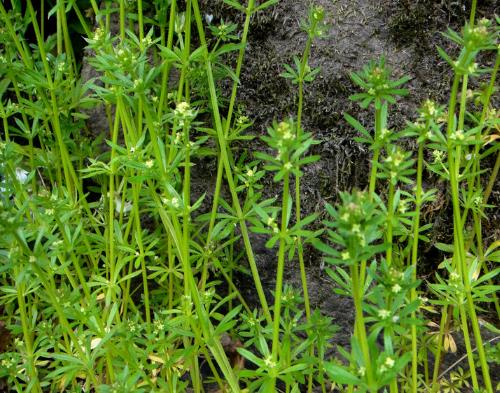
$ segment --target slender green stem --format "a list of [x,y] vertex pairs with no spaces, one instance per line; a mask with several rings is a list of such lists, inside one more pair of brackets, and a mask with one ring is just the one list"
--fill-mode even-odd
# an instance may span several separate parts
[[[197,286],[194,279],[191,264],[184,258],[184,248],[189,246],[183,243],[182,231],[181,231],[177,216],[174,215],[170,217],[164,209],[160,208],[158,212],[161,220],[172,240],[174,248],[178,257],[182,264],[185,277],[189,284],[190,292],[190,297],[194,304],[198,318],[195,322],[201,329],[205,341],[227,381],[232,391],[236,393],[240,392],[239,386],[236,378],[222,346],[219,338],[214,336],[214,330],[200,297]],[[151,196],[157,206],[162,206],[158,196],[155,192],[153,187],[150,185]]]
[[464,341],[466,348],[467,355],[473,388],[478,391],[479,385],[477,376],[475,363],[473,355],[473,351],[470,338],[468,325],[467,314],[463,305],[459,305],[459,310],[461,325],[462,332],[464,336]]
[[[165,62],[163,66],[162,79],[162,84],[159,103],[158,112],[158,116],[160,119],[166,103],[168,88],[168,83],[170,68],[170,62]],[[167,48],[171,50],[173,46],[173,42],[176,12],[176,0],[172,0],[170,6],[170,10],[168,30],[167,43]]]
[[289,194],[289,173],[284,174],[282,201],[281,220],[280,236],[278,256],[275,293],[273,329],[272,352],[272,359],[276,364],[278,360],[280,341],[281,304],[282,299],[283,277],[285,262],[286,241],[288,217],[287,216],[288,212]]
[[[297,113],[297,139],[302,135],[302,118],[304,95],[304,79],[312,44],[313,39],[313,35],[309,34],[302,57],[299,81],[299,93]],[[301,280],[304,299],[304,304],[306,315],[306,320],[309,321],[311,316],[309,294],[307,282],[307,278],[304,260],[302,241],[300,235],[297,238],[297,247]],[[301,221],[301,195],[300,176],[295,175],[295,199],[296,221],[297,225],[299,225]],[[313,373],[311,372],[308,378],[308,393],[312,393],[313,383]],[[313,32],[316,28],[317,21],[315,18],[311,30]],[[311,346],[310,355],[314,355],[314,346]]]
[[203,28],[203,24],[197,0],[193,0],[193,8],[201,44],[205,49],[204,54],[205,66],[209,86],[210,98],[221,156],[233,202],[237,216],[240,221],[240,229],[252,274],[260,302],[265,316],[268,322],[272,324],[272,319],[259,275],[249,236],[248,229],[243,214],[236,190],[231,166],[228,155],[226,138],[224,136],[220,114],[218,101],[211,63],[206,46],[206,41]]
[[[215,187],[209,226],[207,234],[207,246],[209,246],[212,239],[212,235],[216,220],[220,197],[224,167],[221,157],[219,156]],[[245,51],[246,49],[250,23],[253,7],[254,9],[255,0],[249,0],[246,12],[246,16],[241,41],[241,48],[239,51],[236,65],[235,74],[238,79],[240,77]],[[225,121],[223,134],[226,139],[228,138],[238,90],[238,82],[234,81],[233,83],[227,116]],[[203,268],[202,281],[202,286],[204,289],[208,273],[208,261],[206,261]],[[228,144],[228,150],[230,147],[228,142]]]
[[352,288],[355,310],[355,333],[360,345],[362,352],[368,381],[369,389],[373,389],[373,372],[369,347],[363,313],[362,302],[364,290],[363,289],[363,284],[359,279],[359,267],[355,265],[351,267]]
[[141,47],[143,45],[144,37],[144,30],[143,11],[143,5],[142,0],[137,0],[138,15],[139,33],[139,38],[141,43]]
[[126,30],[125,25],[125,13],[126,15],[125,8],[125,0],[120,0],[120,37],[122,41],[122,43],[125,39],[125,34]]
[[440,367],[443,347],[443,339],[446,327],[448,323],[448,311],[449,305],[443,306],[443,310],[441,315],[440,326],[439,332],[437,338],[437,347],[434,362],[433,376],[431,384],[432,391],[433,393],[437,392],[440,387],[437,379],[439,374]]
[[[463,235],[463,223],[461,218],[458,174],[459,166],[456,165],[456,160],[459,160],[457,148],[454,148],[449,141],[448,154],[448,165],[450,173],[450,184],[452,196],[455,233],[455,251],[464,287],[466,298],[468,316],[470,319],[475,338],[485,385],[488,393],[493,393],[489,370],[482,342],[481,334],[479,325],[472,296],[469,275],[469,270],[466,262],[465,249],[465,245]],[[457,94],[460,79],[460,75],[455,75],[449,106],[449,114],[447,135],[450,137],[455,128],[454,119]],[[471,359],[473,354],[470,354]]]
[[[415,213],[413,225],[413,237],[412,250],[411,265],[413,269],[412,274],[412,281],[416,283],[417,277],[418,247],[419,241],[420,212],[422,203],[422,185],[423,163],[423,158],[424,142],[422,141],[419,145],[418,149],[417,164],[417,177],[415,201]],[[412,366],[411,365],[412,382],[411,389],[412,393],[417,393],[418,379],[418,358],[417,335],[417,329],[415,325],[412,325],[411,330]],[[417,297],[416,288],[412,288],[410,294],[411,303],[415,301]],[[412,318],[416,318],[416,313],[412,312]]]
[[376,107],[375,112],[375,132],[374,137],[375,143],[373,156],[371,166],[369,186],[369,194],[371,198],[374,193],[376,188],[377,168],[380,152],[380,147],[378,142],[379,138],[382,128],[382,109],[377,109]]
[[[29,320],[28,316],[26,312],[25,291],[25,282],[20,282],[16,284],[17,299],[19,307],[19,311],[21,318],[21,322],[26,349],[28,361],[28,365],[27,370],[34,382],[34,388],[36,392],[42,392],[38,376],[37,369],[34,362],[34,355],[33,340],[32,335],[33,329],[29,325]],[[16,272],[16,276],[19,276],[19,272]]]
[[59,8],[61,24],[63,41],[65,52],[66,57],[68,65],[69,75],[69,80],[72,81],[76,78],[74,76],[77,70],[77,66],[69,33],[67,18],[66,17],[65,4],[64,0],[61,0],[63,5]]
[[109,208],[108,215],[108,251],[109,253],[107,259],[106,268],[108,275],[108,279],[114,278],[115,256],[115,246],[114,242],[115,236],[114,224],[115,204],[115,178],[114,174],[115,170],[114,165],[114,160],[116,153],[115,148],[118,138],[118,134],[120,122],[120,107],[119,103],[116,112],[112,136],[113,146],[111,152],[111,162],[108,186],[108,204]]
[[393,247],[393,225],[394,207],[393,209],[395,189],[393,182],[390,179],[389,184],[389,195],[387,207],[387,216],[386,239],[387,244],[386,259],[388,266],[391,266],[393,261],[392,259]]

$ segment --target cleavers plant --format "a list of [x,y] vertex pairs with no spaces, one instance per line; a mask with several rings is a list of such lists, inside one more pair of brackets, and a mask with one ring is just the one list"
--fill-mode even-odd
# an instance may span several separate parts
[[[372,127],[345,113],[346,122],[360,134],[355,138],[373,151],[366,190],[331,190],[338,202],[306,217],[301,209],[303,167],[322,159],[313,153],[318,142],[306,129],[305,90],[322,71],[309,65],[315,41],[329,33],[327,12],[313,4],[301,25],[306,36],[303,53],[283,68],[282,76],[297,87],[296,114],[269,123],[260,151],[239,149],[255,138],[256,130],[237,99],[252,19],[274,6],[280,0],[222,0],[244,16],[242,26],[203,13],[198,0],[138,1],[3,0],[0,4],[0,118],[0,335],[0,385],[17,392],[276,392],[297,393],[302,391],[401,392],[457,391],[464,388],[491,393],[497,388],[489,364],[498,358],[498,337],[484,339],[486,329],[498,334],[498,328],[480,318],[488,312],[498,318],[499,241],[485,243],[482,226],[500,165],[498,109],[494,107],[499,57],[499,19],[475,21],[476,0],[472,2],[471,18],[461,33],[450,31],[444,35],[461,48],[457,56],[438,50],[454,74],[448,105],[425,100],[415,120],[399,131],[391,129],[390,107],[410,92],[404,87],[410,77],[393,78],[385,59],[370,62],[362,71],[352,74],[352,81],[361,91],[350,97],[364,109],[374,109]],[[314,248],[322,254],[335,293],[352,298],[355,320],[349,348],[335,345],[336,320],[315,309],[309,295],[305,252]],[[436,197],[436,191],[424,189],[424,178],[429,173],[448,183],[453,216],[452,243],[435,245],[447,255],[434,278],[421,279],[422,242],[429,242],[425,209]],[[254,239],[263,239],[276,258],[266,262],[277,271],[274,290],[267,294],[257,262]],[[205,161],[215,161],[212,189],[201,194],[192,181]],[[453,334],[462,334],[466,354],[446,370],[442,368],[444,353],[458,349]],[[259,304],[250,304],[238,287],[237,277],[251,280]],[[285,283],[285,272],[297,263],[300,274],[300,289]],[[81,63],[73,33],[85,35],[85,64]],[[491,69],[477,64],[481,51],[496,56]],[[273,181],[281,191],[271,199],[265,185]],[[484,159],[497,154],[488,179]],[[482,78],[483,90],[469,91],[474,78]],[[407,147],[417,142],[416,157]]]

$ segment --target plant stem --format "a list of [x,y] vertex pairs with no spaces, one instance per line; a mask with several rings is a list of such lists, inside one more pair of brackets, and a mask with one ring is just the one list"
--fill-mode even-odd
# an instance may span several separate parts
[[[412,269],[412,281],[416,283],[417,277],[418,247],[419,241],[419,235],[420,213],[422,201],[422,184],[423,162],[423,156],[424,142],[422,141],[419,145],[418,149],[417,166],[417,178],[415,202],[415,213],[413,227],[413,233],[412,256],[411,263]],[[412,393],[417,393],[418,375],[418,358],[417,335],[417,330],[414,324],[411,327],[411,338],[412,342],[411,346],[412,350],[412,383],[411,388]],[[416,288],[412,288],[410,294],[410,301],[413,302],[417,300]],[[416,313],[412,312],[412,318],[416,318]]]
[[120,37],[122,42],[124,42],[125,38],[125,30],[126,32],[125,25],[125,0],[120,0]]
[[[463,224],[461,218],[459,192],[459,186],[458,173],[459,167],[456,163],[459,159],[457,146],[454,151],[452,145],[449,141],[448,152],[448,164],[450,175],[450,184],[452,196],[455,233],[455,252],[464,287],[467,304],[467,310],[473,330],[475,338],[485,385],[488,393],[493,393],[489,370],[482,342],[481,334],[479,325],[472,296],[469,275],[469,270],[466,262],[465,251],[465,247],[463,235]],[[454,121],[456,101],[460,75],[455,75],[450,101],[447,136],[450,137],[454,129]]]
[[[253,278],[264,315],[269,323],[272,324],[272,319],[264,292],[258,271],[250,240],[246,223],[243,214],[236,190],[231,166],[228,155],[226,140],[224,134],[220,115],[217,94],[212,69],[212,65],[206,49],[204,53],[205,67],[207,74],[210,94],[210,98],[221,156],[233,202],[237,216],[240,221],[240,228]],[[198,0],[192,0],[193,8],[199,35],[202,46],[206,48],[206,41],[203,28],[203,24],[198,4]]]
[[[281,306],[283,282],[283,277],[285,261],[286,239],[288,219],[287,214],[288,214],[289,192],[289,172],[284,175],[282,200],[281,221],[280,236],[278,256],[275,293],[273,330],[272,351],[272,359],[277,365],[279,352],[280,338]],[[274,377],[273,382],[273,386],[276,381]]]
[[151,196],[159,210],[160,219],[171,238],[178,257],[183,267],[183,271],[190,288],[190,296],[193,301],[198,318],[196,322],[201,329],[205,341],[227,381],[232,391],[236,393],[240,393],[239,385],[218,337],[214,337],[214,330],[210,320],[201,300],[199,292],[193,276],[192,268],[189,263],[184,257],[184,248],[190,246],[184,244],[179,222],[177,216],[174,215],[170,217],[162,207],[158,196],[154,190],[154,187],[150,184],[149,188]]
[[393,181],[389,179],[389,193],[387,209],[387,231],[386,240],[387,244],[386,259],[387,265],[390,267],[392,264],[393,240],[393,226],[394,206],[393,208],[394,202],[394,194],[395,194]]
[[373,392],[373,373],[369,348],[363,314],[362,304],[363,292],[363,283],[360,282],[359,277],[358,267],[355,263],[351,268],[352,290],[355,308],[355,333],[360,345],[363,355],[364,364],[368,381],[369,390]]
[[[206,245],[209,246],[212,239],[212,234],[215,224],[218,209],[224,169],[223,161],[219,155],[218,165],[216,178],[216,182],[213,199],[210,220],[207,235]],[[246,10],[246,16],[241,41],[241,47],[239,51],[235,72],[236,78],[240,77],[245,51],[247,46],[247,42],[251,17],[255,2],[255,0],[249,0]],[[231,95],[223,133],[225,138],[227,139],[229,135],[229,131],[231,127],[232,120],[238,89],[238,82],[234,80]],[[204,288],[208,272],[208,261],[206,261],[203,268],[202,281],[202,288]],[[230,147],[228,142],[228,144],[228,150]]]
[[[25,284],[23,280],[22,282],[16,283],[16,289],[22,328],[26,348],[28,364],[27,370],[30,377],[34,382],[34,388],[36,392],[42,392],[38,376],[37,369],[35,365],[33,357],[34,357],[33,342],[32,335],[33,329],[29,325],[29,319],[26,313],[25,290]],[[19,276],[19,272],[16,272],[16,276]]]
[[377,166],[379,159],[380,151],[381,147],[380,147],[378,142],[382,127],[382,108],[377,109],[376,107],[375,112],[375,133],[374,137],[375,143],[373,156],[371,166],[371,171],[369,185],[369,195],[371,199],[375,192],[376,186],[377,170]]
[[435,393],[440,388],[440,384],[438,382],[438,378],[441,360],[442,351],[443,347],[443,339],[446,326],[448,322],[448,311],[449,305],[443,306],[443,311],[441,316],[440,327],[439,333],[437,337],[437,344],[438,346],[436,352],[434,364],[432,383],[431,382],[432,393]]
[[[313,35],[309,33],[308,37],[301,61],[301,65],[299,81],[299,95],[297,113],[297,138],[300,138],[302,134],[302,119],[304,95],[304,80],[306,68],[310,54],[313,39]],[[306,272],[303,254],[303,247],[301,237],[297,236],[298,250],[298,255],[300,270],[306,316],[306,320],[309,321],[311,314]],[[296,225],[300,224],[301,218],[301,196],[300,177],[296,175],[295,178],[295,198],[296,220]],[[311,375],[308,382],[308,392],[311,392],[312,386],[312,375]],[[318,21],[315,18],[311,27],[311,31],[315,31]]]
[[139,33],[139,37],[141,45],[141,47],[143,46],[144,36],[144,31],[143,12],[143,7],[142,0],[137,0],[138,15]]

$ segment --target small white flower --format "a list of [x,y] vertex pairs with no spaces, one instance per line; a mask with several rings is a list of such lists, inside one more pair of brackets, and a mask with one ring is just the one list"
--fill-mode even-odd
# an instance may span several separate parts
[[149,160],[145,162],[146,167],[150,169],[154,166],[154,162],[153,160]]
[[392,292],[396,294],[400,292],[402,288],[401,287],[399,284],[394,284],[391,289]]
[[276,367],[276,362],[273,361],[271,356],[268,356],[264,361],[265,365],[269,368],[271,368],[271,369]]
[[390,132],[387,128],[383,128],[380,133],[380,137],[381,139],[385,139],[390,133]]
[[174,208],[179,208],[180,206],[180,202],[178,198],[177,197],[174,197],[171,199],[171,203]]
[[15,169],[15,174],[16,178],[19,182],[23,184],[26,183],[26,182],[28,178],[28,173],[27,171],[19,167]]
[[242,115],[237,118],[237,123],[238,125],[242,125],[246,124],[249,120],[248,116]]
[[351,257],[350,253],[348,252],[350,251],[345,251],[341,253],[341,259],[345,261],[350,259]]
[[387,319],[390,315],[390,311],[383,309],[382,309],[378,311],[378,317],[382,319]]
[[152,40],[150,36],[147,36],[143,38],[142,42],[144,46],[148,47],[152,45]]
[[471,64],[468,68],[468,72],[470,73],[474,73],[478,68],[478,64],[476,63]]
[[293,165],[289,162],[288,162],[284,164],[284,167],[287,171],[292,169]]
[[136,89],[142,85],[143,84],[143,80],[141,78],[137,78],[139,79],[134,80],[134,88],[136,88]]
[[429,300],[427,297],[419,296],[419,301],[420,299],[421,303],[427,303]]
[[249,169],[246,174],[247,174],[248,177],[253,177],[254,175],[254,171],[251,169]]
[[443,151],[435,150],[433,150],[432,155],[434,159],[434,162],[442,162],[444,158],[445,154]]
[[428,99],[429,100],[426,100],[424,104],[424,108],[430,116],[434,116],[436,112],[436,107],[434,102]]
[[91,340],[91,344],[90,345],[92,351],[94,349],[101,343],[102,339],[100,338],[95,338]]
[[205,20],[207,24],[211,24],[211,23],[213,19],[213,15],[211,14],[205,14],[204,17],[205,15]]
[[294,135],[289,131],[291,130],[287,130],[283,135],[283,139],[285,140],[289,140],[293,139]]
[[96,41],[100,41],[104,36],[104,32],[101,28],[97,28],[94,32],[93,40]]
[[387,357],[384,363],[386,367],[391,368],[393,367],[395,363],[394,359],[390,358],[392,357]]
[[189,117],[192,113],[189,103],[185,102],[180,102],[176,104],[176,108],[174,111],[174,113],[180,117]]
[[399,204],[398,205],[398,212],[402,214],[406,213],[408,209],[408,201],[406,200],[400,200]]
[[460,141],[464,140],[465,136],[463,130],[457,130],[457,131],[451,134],[450,139],[454,140],[458,140]]
[[125,201],[122,208],[122,200],[118,194],[116,197],[115,195],[115,210],[117,214],[119,214],[123,211],[124,215],[125,214],[129,213],[132,209],[132,203],[128,201]]

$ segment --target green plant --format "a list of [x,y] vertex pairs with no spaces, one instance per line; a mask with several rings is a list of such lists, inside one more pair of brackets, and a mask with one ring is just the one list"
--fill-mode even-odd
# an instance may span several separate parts
[[[325,9],[312,5],[302,26],[307,36],[303,53],[281,75],[297,86],[297,116],[271,124],[262,139],[267,149],[254,152],[234,149],[254,139],[252,122],[237,99],[252,18],[279,1],[223,1],[244,15],[243,24],[203,17],[198,0],[145,2],[41,1],[39,14],[32,1],[0,2],[0,113],[2,128],[0,139],[0,316],[12,338],[0,358],[0,374],[11,391],[202,392],[214,384],[220,392],[288,392],[339,389],[353,391],[458,391],[465,388],[493,392],[493,381],[488,364],[498,359],[498,342],[482,342],[480,325],[498,333],[496,328],[478,317],[490,303],[497,313],[499,242],[484,243],[481,225],[500,165],[498,157],[486,182],[481,160],[498,152],[498,110],[492,106],[498,67],[498,21],[475,21],[475,0],[470,19],[461,34],[450,31],[445,35],[462,48],[457,58],[438,49],[455,73],[448,106],[425,100],[415,120],[400,131],[390,129],[390,106],[409,92],[402,87],[410,78],[393,79],[384,59],[371,63],[351,78],[362,91],[350,97],[365,109],[374,108],[373,128],[345,113],[346,121],[359,132],[356,142],[367,144],[373,153],[367,191],[340,191],[337,203],[325,205],[324,229],[317,229],[320,212],[303,217],[301,206],[303,168],[321,158],[309,153],[319,142],[303,128],[305,89],[321,72],[308,66],[314,41],[328,33]],[[453,244],[435,244],[447,256],[425,289],[419,278],[421,242],[429,242],[423,211],[436,194],[423,188],[426,170],[449,182],[453,212]],[[352,298],[356,315],[350,348],[335,346],[336,321],[310,305],[304,249],[311,244],[323,253],[334,292]],[[272,297],[265,293],[250,236],[265,237],[265,246],[276,253],[276,282]],[[88,64],[96,74],[89,80],[83,80],[71,36],[75,21],[86,35]],[[214,192],[198,193],[192,176],[207,157],[216,161]],[[463,334],[467,355],[445,371],[440,369],[443,352],[456,350],[455,335]],[[253,311],[235,281],[237,273],[252,281],[259,303]],[[284,271],[298,260],[301,290],[286,284]],[[480,51],[496,52],[493,69],[484,69],[475,63]],[[470,78],[490,78],[482,89],[467,95]],[[96,136],[91,110],[100,111],[106,118]],[[265,185],[270,177],[282,192],[268,199]],[[416,157],[402,148],[409,139],[418,142]],[[95,28],[92,32],[84,5],[95,15]],[[47,35],[47,18],[56,23],[55,34]],[[439,325],[432,316],[436,310],[442,311]],[[229,86],[229,98],[223,98],[222,85]],[[342,358],[330,355],[335,348]]]

